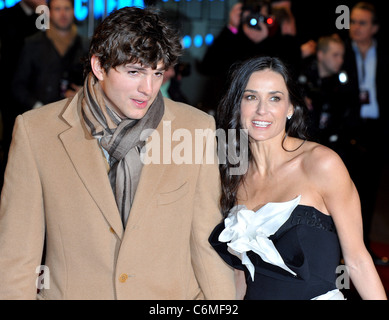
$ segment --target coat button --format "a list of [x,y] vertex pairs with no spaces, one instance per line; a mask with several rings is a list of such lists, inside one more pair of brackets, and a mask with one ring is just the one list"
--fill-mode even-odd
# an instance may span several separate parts
[[124,283],[125,283],[128,278],[128,275],[124,273],[122,273],[119,277],[119,282]]

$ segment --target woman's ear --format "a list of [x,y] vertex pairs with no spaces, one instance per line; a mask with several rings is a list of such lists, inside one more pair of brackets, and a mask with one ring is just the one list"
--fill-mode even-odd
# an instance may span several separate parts
[[98,80],[103,81],[104,79],[105,72],[103,68],[101,66],[99,58],[94,55],[91,58],[91,67],[92,71]]
[[287,118],[289,119],[293,116],[294,110],[294,106],[291,104],[290,103],[288,110]]

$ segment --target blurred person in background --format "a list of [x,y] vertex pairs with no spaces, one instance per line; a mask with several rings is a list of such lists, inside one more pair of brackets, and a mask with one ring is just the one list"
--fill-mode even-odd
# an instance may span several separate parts
[[15,74],[12,91],[15,99],[25,111],[65,98],[74,96],[76,92],[80,89],[83,83],[83,59],[85,59],[88,48],[87,40],[79,35],[77,29],[74,16],[74,4],[73,0],[49,0],[48,5],[50,12],[50,27],[43,32],[40,32],[26,39]]
[[166,97],[178,102],[188,103],[188,99],[182,91],[181,87],[181,83],[182,77],[188,76],[190,73],[190,65],[183,63],[178,63],[176,66],[172,67],[165,71],[163,78],[163,82],[161,87],[161,91],[164,97]]
[[8,151],[11,140],[13,126],[16,116],[22,112],[18,107],[12,95],[12,81],[18,62],[25,38],[40,31],[36,26],[36,21],[39,15],[35,13],[37,7],[46,4],[46,0],[22,0],[11,7],[0,10],[0,92],[2,99],[0,103],[0,109],[2,121],[2,138],[0,152],[0,184],[2,187],[3,181],[3,176],[8,155]]
[[359,193],[361,200],[365,242],[373,257],[374,262],[378,265],[389,265],[388,257],[378,257],[372,250],[370,244],[370,233],[383,167],[388,160],[389,149],[388,145],[389,129],[387,122],[389,115],[389,109],[386,94],[389,83],[388,77],[389,71],[389,53],[382,38],[376,37],[380,27],[375,6],[367,2],[359,2],[352,8],[350,16],[350,23],[349,38],[346,43],[346,50],[343,69],[347,72],[349,78],[347,86],[348,91],[353,95],[353,99],[348,102],[353,108],[347,119],[347,125],[351,133],[349,139],[349,147],[346,162]]
[[[286,1],[278,2],[274,4],[268,0],[244,0],[235,4],[230,10],[228,23],[221,31],[214,41],[208,48],[202,60],[198,65],[199,71],[203,74],[211,78],[210,85],[213,89],[206,92],[213,92],[204,98],[204,104],[208,105],[210,109],[215,109],[221,97],[221,94],[224,88],[226,75],[233,64],[254,56],[265,55],[280,57],[285,62],[291,65],[296,75],[302,59],[314,53],[314,45],[312,42],[302,45],[298,42],[296,35],[295,23],[294,18]],[[275,5],[277,16],[273,16],[273,5]],[[277,17],[282,17],[282,21],[277,21]]]
[[299,82],[303,89],[310,116],[310,137],[318,142],[327,146],[334,150],[343,158],[344,154],[342,146],[344,142],[343,133],[343,124],[347,113],[348,97],[342,90],[347,80],[347,74],[340,71],[344,60],[345,44],[338,35],[333,35],[320,37],[317,43],[317,54],[311,58],[306,60],[299,77]]

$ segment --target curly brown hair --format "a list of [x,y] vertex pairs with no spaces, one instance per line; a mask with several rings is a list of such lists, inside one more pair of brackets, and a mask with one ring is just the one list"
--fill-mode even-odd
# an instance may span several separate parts
[[179,57],[182,53],[182,48],[178,31],[174,28],[158,9],[152,8],[125,7],[111,13],[96,29],[91,40],[89,52],[84,68],[86,76],[91,70],[91,59],[94,54],[98,58],[102,67],[106,73],[112,68],[129,63],[140,63],[141,65],[155,69],[158,63],[162,61],[165,69],[175,65]]

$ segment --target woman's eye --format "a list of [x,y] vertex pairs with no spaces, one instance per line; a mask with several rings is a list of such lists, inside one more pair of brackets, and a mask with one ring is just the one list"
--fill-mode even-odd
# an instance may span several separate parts
[[256,98],[256,96],[254,95],[248,95],[244,98],[247,100],[255,100]]
[[281,100],[280,97],[276,96],[273,97],[269,100],[276,102],[280,101]]

